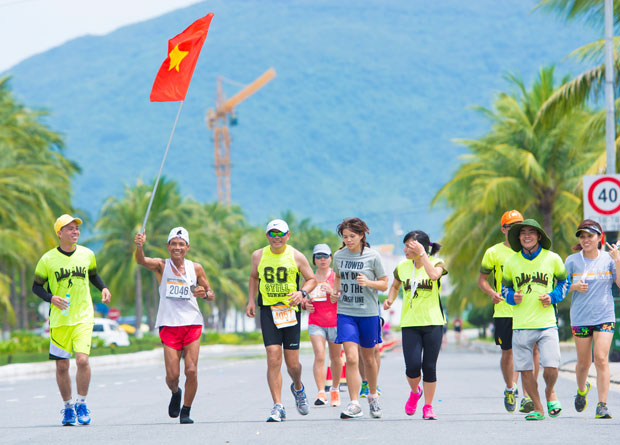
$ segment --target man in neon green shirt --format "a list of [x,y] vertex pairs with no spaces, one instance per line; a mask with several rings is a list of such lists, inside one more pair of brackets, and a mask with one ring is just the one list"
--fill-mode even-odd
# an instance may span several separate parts
[[[286,419],[286,412],[281,400],[282,378],[281,374],[282,356],[286,364],[287,370],[293,381],[290,388],[295,399],[297,411],[302,415],[308,415],[309,409],[305,389],[301,379],[301,364],[299,360],[300,332],[300,308],[302,301],[307,301],[308,295],[316,285],[314,274],[305,256],[287,243],[291,235],[287,223],[279,219],[270,221],[266,228],[266,235],[269,245],[253,252],[251,259],[252,268],[249,281],[247,315],[253,318],[257,313],[255,298],[258,294],[258,312],[261,322],[261,329],[267,357],[267,379],[274,406],[266,422],[280,422]],[[302,276],[305,281],[303,286],[299,286]]]
[[[55,360],[57,383],[65,405],[63,412],[62,425],[73,425],[77,421],[81,424],[89,424],[91,420],[86,404],[91,372],[89,358],[94,320],[94,313],[90,288],[90,282],[102,292],[102,302],[106,304],[110,302],[111,294],[97,273],[97,267],[94,253],[88,248],[77,245],[80,234],[81,219],[64,214],[55,221],[54,228],[59,238],[59,246],[46,252],[37,263],[32,291],[38,296],[50,304],[49,324],[50,328],[50,359]],[[75,352],[77,369],[76,382],[78,396],[74,404],[72,400],[69,367],[73,352]]]
[[[504,407],[509,412],[513,412],[516,407],[517,385],[519,373],[513,371],[512,334],[513,322],[512,315],[513,311],[511,305],[507,304],[501,295],[502,277],[503,268],[506,261],[515,254],[508,241],[508,232],[512,225],[523,221],[523,215],[516,210],[508,210],[502,216],[500,222],[500,229],[504,236],[504,241],[494,245],[486,250],[482,260],[478,284],[482,291],[491,297],[494,307],[494,334],[496,345],[500,346],[501,350],[500,368],[506,385],[504,392]],[[526,413],[533,411],[534,406],[530,397],[525,392],[519,411]],[[534,375],[538,377],[538,349],[534,347]],[[491,274],[493,278],[493,288],[489,283],[488,278]]]
[[523,385],[533,401],[535,410],[526,416],[526,420],[541,420],[545,417],[534,373],[532,356],[534,345],[538,347],[540,355],[540,361],[544,369],[543,375],[546,385],[545,389],[548,413],[552,418],[560,415],[562,407],[554,391],[554,386],[557,379],[560,360],[559,340],[555,305],[564,299],[570,286],[565,266],[559,255],[550,251],[551,241],[537,221],[531,218],[512,226],[508,233],[508,240],[511,247],[517,253],[508,259],[504,267],[502,281],[502,295],[507,303],[513,306],[513,347],[514,369],[521,372]]

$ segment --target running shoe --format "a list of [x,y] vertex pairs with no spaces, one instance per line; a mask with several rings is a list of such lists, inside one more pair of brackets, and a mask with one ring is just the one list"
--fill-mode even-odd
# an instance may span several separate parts
[[332,407],[335,407],[340,406],[340,398],[339,389],[337,388],[332,387],[330,390],[330,403]]
[[294,396],[295,397],[296,407],[298,411],[301,415],[307,415],[309,412],[309,405],[303,384],[302,385],[302,389],[298,391],[294,387],[294,383],[291,383],[290,389]]
[[314,401],[314,405],[317,406],[322,406],[327,405],[327,401],[326,394],[324,391],[320,391],[317,396],[316,400]]
[[379,398],[380,397],[370,397],[369,395],[368,399],[370,415],[374,418],[381,418],[382,416],[382,411],[378,402]]
[[533,411],[534,411],[534,404],[532,400],[529,396],[524,396],[520,404],[519,412],[524,413],[529,413]]
[[367,381],[363,381],[361,386],[359,396],[363,398],[366,398],[369,394],[369,389]]
[[81,403],[77,404],[76,402],[75,407],[75,411],[77,415],[77,420],[80,424],[85,425],[86,425],[90,424],[91,420],[90,415],[89,417],[90,412],[91,411],[87,409],[87,407],[85,403]]
[[595,418],[600,419],[611,419],[612,417],[608,410],[606,403],[600,401],[597,405]]
[[505,409],[509,412],[514,412],[516,407],[516,403],[515,396],[516,385],[512,387],[514,388],[509,389],[505,389],[504,394],[504,403]]
[[267,420],[267,422],[278,422],[285,421],[286,419],[286,413],[285,409],[282,404],[276,403],[273,407],[270,415]]
[[406,414],[410,416],[414,414],[415,414],[417,408],[417,404],[419,400],[423,393],[423,390],[421,386],[418,386],[418,392],[416,393],[410,392],[410,395],[405,405],[405,410]]
[[183,424],[193,424],[194,422],[189,416],[191,407],[183,406],[180,413],[180,423]]
[[76,423],[76,414],[74,409],[72,405],[70,408],[66,408],[60,411],[62,415],[63,413],[62,425],[68,426],[73,425]]
[[361,417],[363,414],[360,406],[358,403],[350,402],[349,403],[345,409],[341,412],[340,417],[341,419],[345,419],[356,418]]
[[577,412],[581,412],[584,411],[587,406],[587,396],[590,391],[591,387],[590,383],[586,381],[586,387],[585,392],[581,393],[578,389],[577,394],[575,397],[574,405]]
[[437,417],[433,410],[432,405],[423,405],[423,419],[428,420],[437,420]]
[[177,393],[172,393],[168,409],[170,418],[175,418],[179,416],[181,407],[181,401],[182,391],[179,387]]

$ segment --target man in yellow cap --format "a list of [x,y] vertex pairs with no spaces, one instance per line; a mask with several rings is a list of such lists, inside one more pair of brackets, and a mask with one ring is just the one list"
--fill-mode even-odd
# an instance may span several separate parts
[[[59,238],[59,246],[50,250],[43,255],[36,266],[32,290],[37,296],[50,303],[49,325],[50,329],[50,343],[49,358],[56,361],[56,377],[59,390],[64,403],[62,425],[73,425],[77,422],[87,426],[91,421],[86,403],[91,373],[89,358],[94,320],[94,313],[89,282],[102,292],[102,303],[109,304],[111,297],[110,292],[98,274],[95,256],[91,250],[77,244],[80,234],[81,219],[65,214],[56,219],[54,228]],[[75,351],[77,368],[76,380],[77,398],[73,403],[69,371],[70,359]]]
[[[496,345],[500,346],[501,350],[500,366],[506,386],[504,393],[504,407],[509,412],[514,412],[516,407],[517,385],[519,373],[513,371],[512,338],[513,320],[512,315],[513,311],[512,306],[507,304],[501,294],[503,266],[509,258],[515,254],[508,241],[508,232],[511,226],[524,220],[521,213],[516,210],[508,210],[501,216],[500,229],[504,236],[504,241],[494,245],[486,250],[482,260],[478,284],[482,291],[489,296],[494,304],[494,334]],[[525,391],[519,411],[526,413],[533,411],[535,405]],[[538,376],[538,352],[537,347],[534,352],[535,375]],[[493,287],[489,284],[488,277],[492,274],[493,280]]]

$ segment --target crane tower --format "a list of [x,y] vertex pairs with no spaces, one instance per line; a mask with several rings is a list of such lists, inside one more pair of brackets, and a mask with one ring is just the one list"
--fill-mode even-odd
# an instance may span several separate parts
[[222,77],[218,76],[217,87],[216,105],[215,109],[209,109],[206,113],[206,122],[209,130],[213,130],[215,165],[215,170],[217,181],[218,201],[230,205],[230,137],[228,125],[236,125],[237,119],[234,113],[234,108],[265,85],[276,76],[275,68],[270,68],[253,82],[247,85],[239,92],[230,98],[226,99],[222,86]]

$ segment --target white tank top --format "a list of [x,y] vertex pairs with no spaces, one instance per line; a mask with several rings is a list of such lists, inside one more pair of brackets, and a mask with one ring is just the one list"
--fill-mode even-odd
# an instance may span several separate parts
[[185,270],[185,276],[176,275],[173,271],[174,266],[170,259],[166,259],[163,273],[159,289],[160,299],[155,328],[166,326],[175,326],[204,325],[204,321],[198,305],[197,300],[193,295],[191,287],[197,285],[197,280],[193,263],[186,259],[184,264]]

